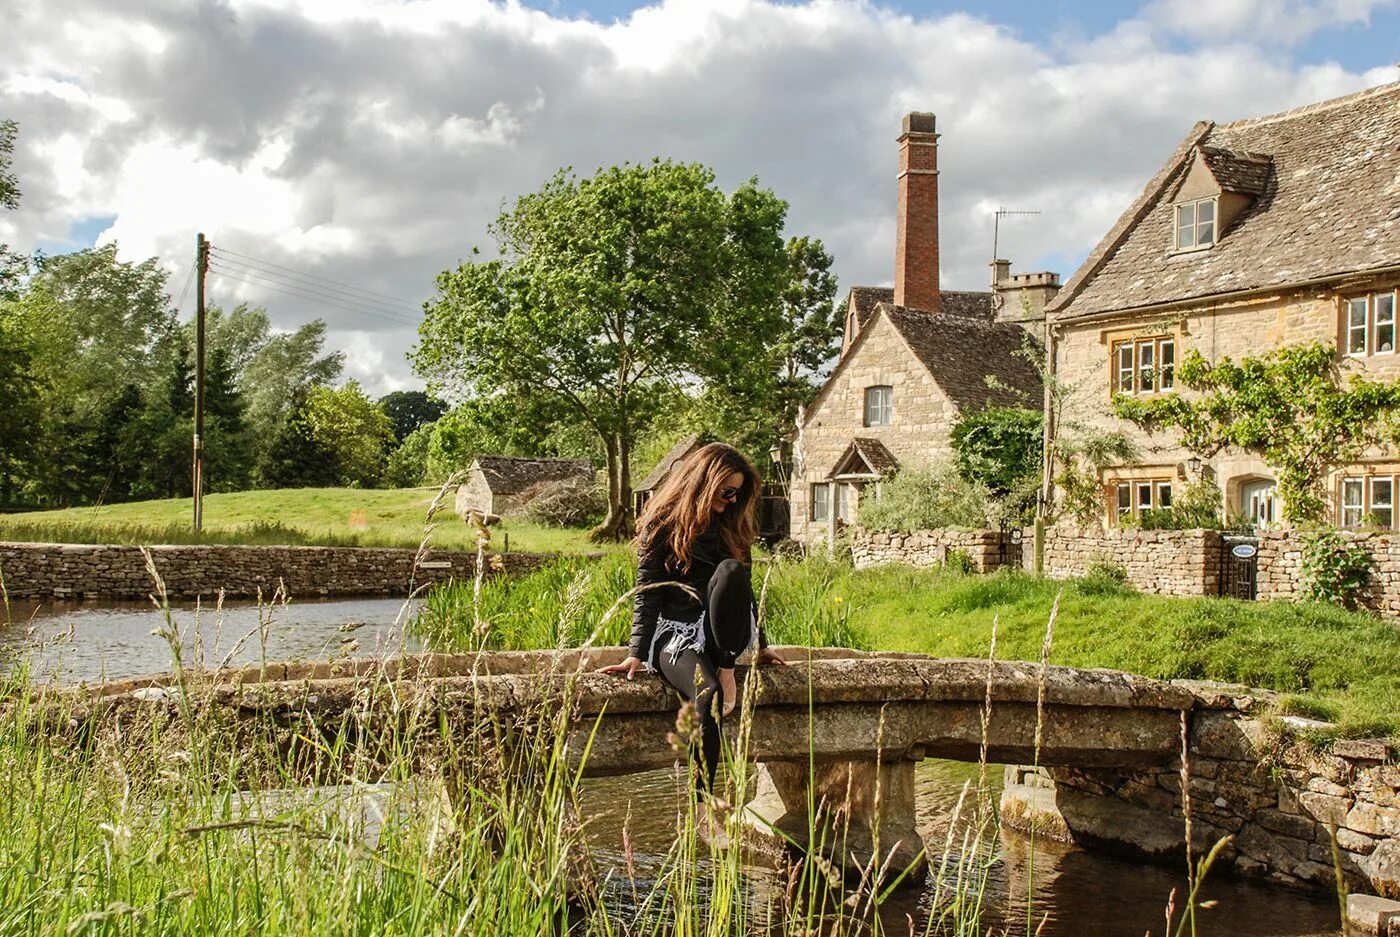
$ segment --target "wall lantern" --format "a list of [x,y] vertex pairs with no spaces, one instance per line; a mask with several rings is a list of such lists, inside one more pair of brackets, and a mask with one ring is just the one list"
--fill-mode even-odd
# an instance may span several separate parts
[[1198,456],[1193,456],[1186,461],[1189,476],[1195,478],[1200,476],[1202,465],[1202,461]]
[[776,465],[781,465],[783,460],[783,451],[781,441],[771,446],[768,453],[772,462]]

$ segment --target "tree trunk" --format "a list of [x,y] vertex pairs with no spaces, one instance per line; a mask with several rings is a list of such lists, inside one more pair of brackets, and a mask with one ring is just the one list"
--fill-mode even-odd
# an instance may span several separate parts
[[609,500],[608,513],[602,524],[590,531],[589,538],[592,542],[619,541],[629,539],[634,532],[630,475],[630,441],[623,432],[614,432],[604,436],[607,455]]

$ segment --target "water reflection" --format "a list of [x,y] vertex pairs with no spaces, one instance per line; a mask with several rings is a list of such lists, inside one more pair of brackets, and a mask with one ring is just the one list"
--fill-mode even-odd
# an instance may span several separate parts
[[[1183,885],[1186,872],[1082,851],[1044,840],[1035,841],[1007,831],[995,841],[997,861],[990,870],[982,927],[1013,934],[1034,934],[1045,916],[1044,937],[1117,937],[1165,933],[1164,911],[1172,889]],[[663,857],[676,840],[676,814],[682,808],[680,779],[668,770],[641,775],[586,780],[583,802],[594,860],[625,879],[626,857],[622,833],[626,827],[639,891],[643,895],[661,872]],[[1207,883],[1201,900],[1218,902],[1198,912],[1198,937],[1338,937],[1336,902],[1319,900],[1271,887],[1218,875]],[[918,767],[916,778],[919,829],[930,846],[943,844],[965,781],[976,783],[977,766],[929,759]],[[898,934],[927,933],[934,894],[932,871],[922,886],[897,892],[881,909],[883,931]],[[754,892],[749,895],[750,912],[762,921],[775,912],[783,884],[772,870],[754,869]],[[989,779],[999,788],[1002,771],[993,767]]]
[[[220,609],[211,604],[178,603],[171,606],[171,618],[186,664],[244,664],[267,660],[328,659],[348,654],[361,655],[420,651],[422,642],[404,631],[418,607],[401,599],[324,600],[260,606],[253,602],[227,603]],[[173,662],[170,641],[152,632],[166,625],[165,616],[148,602],[10,602],[8,624],[0,617],[0,664],[8,665],[21,658],[28,659],[35,680],[89,681],[169,670]]]

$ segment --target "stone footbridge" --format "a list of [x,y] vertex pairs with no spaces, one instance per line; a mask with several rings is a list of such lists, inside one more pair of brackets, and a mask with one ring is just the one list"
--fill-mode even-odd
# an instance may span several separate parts
[[[987,761],[1087,768],[1141,768],[1171,763],[1181,747],[1181,713],[1194,705],[1189,690],[1123,673],[1031,664],[789,647],[779,649],[791,666],[739,670],[740,687],[754,705],[746,755],[758,764],[756,790],[746,815],[757,824],[799,840],[807,838],[810,791],[841,816],[842,862],[864,867],[876,850],[896,868],[921,866],[924,848],[915,829],[914,765],[928,756],[976,762],[985,750]],[[183,696],[198,697],[202,712],[222,712],[221,733],[237,740],[247,783],[256,783],[258,758],[298,764],[323,784],[327,778],[314,764],[317,750],[336,746],[301,746],[266,738],[266,726],[283,726],[306,737],[309,725],[324,739],[355,738],[359,747],[372,751],[376,732],[366,728],[365,713],[409,713],[425,740],[447,724],[469,733],[489,719],[564,705],[571,707],[566,756],[586,775],[619,775],[672,766],[678,757],[666,740],[676,723],[678,697],[655,676],[628,680],[593,672],[626,656],[624,649],[419,655],[392,659],[273,664],[198,675],[185,685],[169,673],[62,691],[74,713],[66,722],[90,734],[155,716],[178,729]],[[985,700],[993,700],[984,730]]]
[[[1323,724],[1272,715],[1272,693],[1244,687],[1182,681],[1167,683],[1119,672],[844,650],[784,647],[789,667],[739,668],[740,689],[753,708],[745,755],[758,765],[746,815],[754,824],[806,844],[809,802],[823,803],[840,822],[840,860],[864,868],[875,855],[894,868],[921,866],[925,858],[915,825],[914,766],[928,756],[976,762],[985,743],[988,762],[1009,765],[1001,803],[1002,823],[1081,845],[1176,863],[1184,846],[1182,748],[1185,735],[1194,850],[1205,851],[1220,837],[1233,837],[1221,865],[1291,886],[1333,888],[1332,837],[1352,888],[1400,898],[1400,770],[1395,739],[1339,740],[1327,748],[1288,739],[1290,720],[1307,735],[1326,730]],[[40,704],[20,710],[82,746],[140,746],[162,734],[167,745],[196,719],[219,752],[206,761],[251,787],[377,779],[374,768],[411,754],[414,769],[442,774],[452,791],[452,764],[464,741],[492,735],[493,725],[538,730],[542,713],[567,732],[562,753],[586,775],[619,775],[672,766],[678,757],[665,738],[676,726],[677,696],[652,675],[632,681],[593,672],[626,656],[622,647],[580,651],[499,652],[258,666],[190,675],[184,682],[169,674],[39,691]],[[993,701],[984,729],[985,699]]]

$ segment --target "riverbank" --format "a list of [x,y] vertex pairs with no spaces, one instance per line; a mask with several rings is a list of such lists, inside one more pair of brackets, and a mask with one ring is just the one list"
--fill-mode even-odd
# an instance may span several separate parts
[[[0,540],[57,543],[303,545],[416,548],[423,538],[426,512],[439,492],[438,488],[386,489],[306,488],[208,494],[204,501],[204,531],[197,535],[191,530],[192,502],[190,498],[157,500],[28,513],[0,514]],[[492,528],[493,548],[535,552],[593,552],[610,548],[589,543],[584,529],[542,527],[521,518],[506,518]],[[440,548],[476,550],[476,533],[453,514],[451,494],[438,514],[432,542]]]

